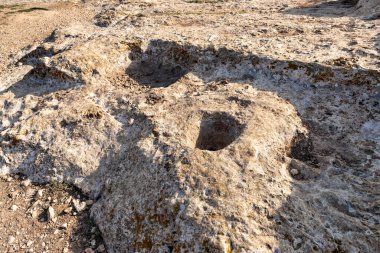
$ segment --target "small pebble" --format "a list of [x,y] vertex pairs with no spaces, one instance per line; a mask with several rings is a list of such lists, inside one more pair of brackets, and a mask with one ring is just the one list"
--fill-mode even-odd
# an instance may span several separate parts
[[88,206],[93,205],[94,201],[92,200],[87,200],[86,203],[85,201],[86,205],[90,205]]
[[22,180],[21,184],[23,187],[27,187],[31,185],[31,183],[30,179],[27,179],[23,181]]
[[15,237],[11,236],[9,236],[8,239],[8,244],[13,244],[15,240]]
[[34,209],[33,210],[31,213],[33,219],[34,219],[38,218],[39,214],[38,210]]
[[58,227],[62,229],[67,229],[68,225],[67,223],[64,223],[60,225],[62,226]]
[[26,244],[29,249],[30,245],[31,247],[34,242],[32,241],[31,241],[28,241],[27,244]]
[[28,188],[25,193],[26,198],[32,198],[35,193],[35,190],[30,188]]
[[78,199],[75,199],[72,201],[75,209],[78,213],[86,209],[86,202],[82,202]]
[[291,169],[290,171],[291,175],[293,175],[294,176],[299,174],[299,171],[296,169]]
[[37,197],[40,198],[43,196],[43,189],[39,189],[37,192]]
[[18,208],[18,206],[16,205],[12,205],[11,208],[12,211],[16,211]]
[[72,207],[69,207],[63,210],[63,212],[67,214],[70,214],[72,211]]
[[49,207],[47,211],[48,221],[56,222],[57,220],[56,214],[54,208],[50,206]]
[[86,248],[84,251],[84,253],[94,253],[93,249],[89,248]]

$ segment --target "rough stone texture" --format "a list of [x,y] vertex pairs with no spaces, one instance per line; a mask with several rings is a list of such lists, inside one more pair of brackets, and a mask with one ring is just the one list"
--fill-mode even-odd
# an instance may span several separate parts
[[359,0],[356,6],[363,13],[368,15],[373,14],[380,14],[380,1],[378,0]]
[[[274,251],[323,252],[379,252],[378,182],[379,178],[379,93],[380,74],[377,67],[378,54],[371,43],[366,55],[357,43],[349,54],[338,45],[335,49],[308,47],[313,35],[299,35],[310,28],[309,22],[301,23],[297,33],[293,23],[283,27],[256,28],[261,34],[258,40],[238,35],[258,19],[262,20],[275,4],[273,0],[257,11],[253,6],[246,12],[252,1],[234,1],[202,4],[179,1],[140,1],[106,6],[94,19],[98,26],[76,26],[56,31],[41,44],[25,50],[15,57],[11,76],[2,77],[3,90],[0,94],[0,168],[3,173],[20,172],[37,182],[64,181],[75,185],[96,201],[91,210],[110,252],[270,252]],[[295,52],[276,56],[274,48],[295,46],[285,40],[300,42],[296,45],[310,53]],[[276,9],[268,23],[274,23],[284,16],[283,10]],[[339,28],[333,25],[320,32],[329,34]],[[227,31],[238,15],[240,22],[232,31]],[[291,36],[281,37],[281,28],[285,33],[296,32],[297,39]],[[354,23],[351,33],[364,37]],[[362,20],[356,19],[358,26],[373,25]],[[334,25],[349,19],[341,17]],[[259,17],[248,18],[257,12]],[[351,53],[351,61],[344,57]]]

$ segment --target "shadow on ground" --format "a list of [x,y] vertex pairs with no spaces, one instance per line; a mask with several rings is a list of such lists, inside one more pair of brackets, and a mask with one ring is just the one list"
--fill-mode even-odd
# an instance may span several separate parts
[[298,7],[286,10],[285,13],[289,14],[298,15],[308,15],[318,17],[324,16],[331,17],[340,17],[350,15],[354,15],[355,6],[359,0],[347,0],[329,1],[323,0],[325,1],[319,1],[320,3],[315,4],[311,4],[305,7]]
[[[378,121],[379,104],[376,98],[380,81],[380,72],[366,69],[350,69],[296,61],[280,61],[227,49],[201,48],[191,45],[181,45],[170,41],[156,40],[151,41],[146,52],[133,52],[132,63],[125,72],[141,85],[156,87],[168,87],[190,72],[202,79],[206,83],[214,82],[223,85],[227,82],[248,83],[260,90],[273,92],[291,103],[297,110],[301,119],[309,127],[310,135],[306,144],[283,156],[293,159],[291,165],[299,171],[292,183],[293,191],[275,215],[268,217],[276,224],[273,228],[282,251],[287,252],[298,250],[305,252],[319,251],[324,252],[336,252],[349,251],[356,248],[364,252],[379,251],[377,232],[379,195],[375,191],[380,175],[374,165],[376,160],[376,144],[371,136],[363,136],[360,129],[368,122]],[[133,117],[136,122],[132,125],[121,122],[122,129],[118,137],[121,148],[100,159],[99,167],[90,178],[105,178],[99,181],[102,189],[96,196],[100,204],[94,206],[93,213],[100,226],[105,241],[111,243],[115,252],[140,249],[149,252],[154,246],[153,234],[148,233],[141,235],[142,231],[155,231],[159,228],[163,228],[158,236],[168,239],[165,248],[169,252],[175,252],[182,247],[179,242],[184,231],[176,225],[175,218],[181,210],[171,211],[167,202],[180,188],[174,164],[181,158],[172,154],[172,147],[162,144],[149,119],[132,111],[114,112],[109,113],[125,118]],[[152,134],[154,138],[153,145],[163,154],[159,161],[147,156],[138,143]],[[213,232],[209,228],[187,217],[187,225],[195,230]],[[200,251],[218,252],[219,246],[205,241]],[[17,84],[11,89],[21,97],[26,95],[21,84]],[[125,179],[124,185],[112,186],[112,179],[122,175]],[[161,214],[151,217],[144,215],[152,210],[161,210]],[[128,228],[129,234],[114,233],[121,226]],[[127,249],[121,246],[127,239],[130,243]],[[149,196],[161,193],[153,202]],[[124,210],[124,213],[115,213],[115,210]],[[128,204],[123,198],[128,197]]]
[[[276,215],[269,218],[275,220],[279,248],[287,253],[298,249],[304,252],[320,251],[339,252],[356,248],[366,251],[380,250],[377,245],[375,220],[377,213],[375,204],[379,199],[374,190],[378,176],[371,178],[376,169],[372,162],[368,160],[368,153],[374,159],[375,147],[371,137],[357,143],[354,136],[361,136],[360,129],[364,123],[378,118],[372,114],[379,108],[376,99],[380,77],[379,71],[361,69],[351,69],[294,61],[280,61],[253,55],[246,55],[225,48],[215,49],[211,47],[204,49],[191,45],[182,45],[168,41],[156,40],[150,42],[147,50],[132,57],[133,62],[126,72],[141,85],[168,87],[189,72],[195,74],[206,83],[215,82],[221,84],[231,82],[250,83],[259,90],[274,92],[294,105],[303,121],[309,127],[310,137],[302,143],[295,143],[290,154],[282,154],[292,159],[289,170],[296,168],[299,172],[294,178],[292,194],[286,199]],[[138,189],[139,195],[134,195],[135,203],[130,208],[143,210],[134,215],[134,220],[127,220],[124,216],[109,223],[140,226],[144,221],[146,227],[153,226],[148,221],[157,220],[157,226],[167,224],[166,228],[175,234],[174,238],[180,238],[183,231],[175,225],[174,220],[167,220],[167,217],[177,216],[175,212],[159,217],[140,217],[151,203],[141,204],[141,199],[152,191],[156,191],[167,179],[172,185],[177,183],[175,172],[170,172],[170,163],[158,164],[142,153],[136,154],[138,146],[117,155],[112,163],[117,163],[122,160],[128,176],[125,186],[134,185],[133,181],[149,180],[152,189]],[[136,157],[155,165],[160,176],[140,175],[136,167]],[[136,245],[131,245],[131,250],[137,247],[147,250],[151,249],[153,241],[149,239]],[[218,246],[205,241],[203,251],[218,252]],[[194,229],[213,232],[195,221],[188,221]],[[168,241],[168,249],[178,249],[178,242],[175,239]],[[124,134],[122,146],[139,141],[137,139],[129,141]],[[177,162],[178,157],[170,157],[171,164]],[[372,94],[365,98],[360,97],[362,93]],[[161,152],[167,157],[169,148]],[[168,197],[174,193],[166,192],[162,195]],[[117,193],[108,195],[107,199],[112,199]],[[146,129],[145,136],[154,129]],[[130,131],[130,126],[125,126],[126,133]],[[164,203],[157,199],[160,207]],[[172,71],[173,67],[182,71]],[[102,229],[107,235],[109,231]]]

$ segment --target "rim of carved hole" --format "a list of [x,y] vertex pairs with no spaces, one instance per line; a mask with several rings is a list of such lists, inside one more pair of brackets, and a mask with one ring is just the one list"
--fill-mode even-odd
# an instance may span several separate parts
[[195,147],[202,150],[217,151],[223,149],[227,147],[237,139],[243,133],[244,125],[240,124],[234,117],[226,113],[222,112],[218,113],[205,113],[202,118],[200,125],[199,132]]

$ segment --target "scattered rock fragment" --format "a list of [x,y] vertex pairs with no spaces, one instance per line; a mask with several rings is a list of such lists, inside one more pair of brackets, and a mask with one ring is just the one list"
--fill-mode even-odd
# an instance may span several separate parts
[[94,250],[91,248],[86,248],[84,251],[84,253],[94,253]]
[[28,199],[32,198],[35,194],[35,190],[31,188],[28,188],[25,193],[25,197]]
[[71,214],[72,212],[72,207],[67,207],[69,208],[66,208],[62,211],[66,214]]
[[26,245],[28,248],[32,246],[34,242],[30,240],[26,243]]
[[62,229],[67,229],[68,225],[67,223],[62,223],[64,224],[61,224],[59,228]]
[[8,244],[13,244],[15,241],[15,237],[11,236],[9,236],[8,239]]
[[290,170],[290,173],[294,176],[299,174],[299,171],[298,170],[293,168],[293,169]]
[[42,198],[43,194],[43,189],[38,189],[36,196],[39,198]]
[[27,179],[23,181],[22,180],[21,184],[23,187],[27,187],[31,185],[31,180],[29,179]]
[[55,223],[57,221],[57,217],[54,209],[52,206],[49,206],[47,210],[47,221],[49,221],[50,223],[50,221]]
[[82,202],[78,199],[73,199],[73,205],[76,211],[79,213],[86,209],[86,202],[84,201]]

